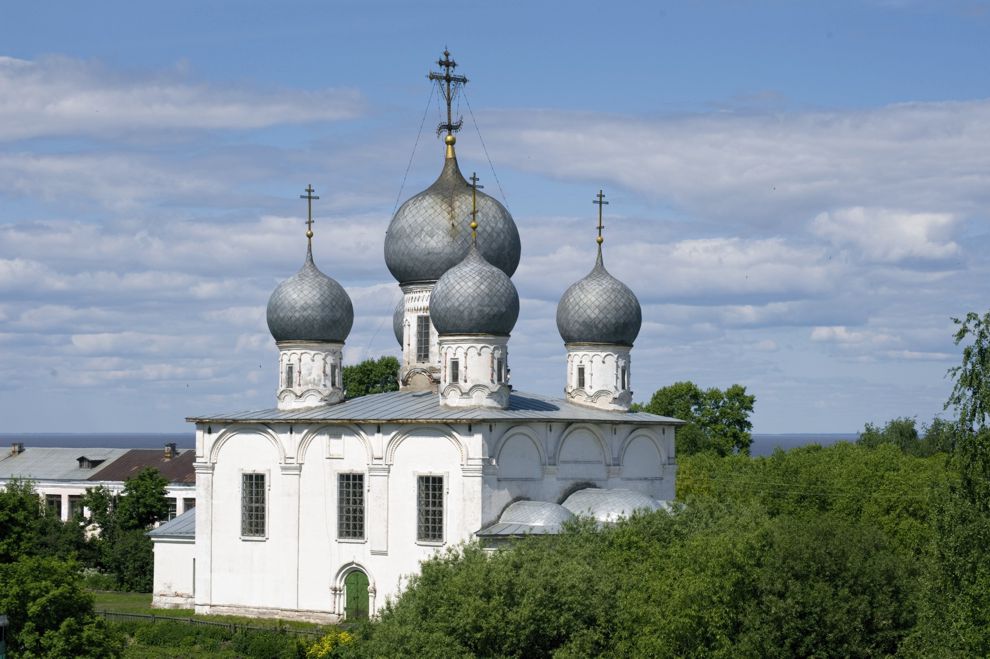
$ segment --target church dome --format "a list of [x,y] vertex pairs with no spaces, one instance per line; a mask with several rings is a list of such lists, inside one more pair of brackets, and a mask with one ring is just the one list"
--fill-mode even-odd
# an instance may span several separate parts
[[508,337],[519,315],[519,298],[515,287],[505,272],[486,261],[475,244],[471,244],[464,259],[441,276],[432,291],[429,304],[433,323],[439,335],[468,334],[488,334]]
[[565,343],[600,343],[632,346],[641,328],[642,314],[638,299],[629,287],[608,273],[603,264],[602,254],[599,248],[596,264],[590,273],[567,289],[558,303],[556,318],[558,330]]
[[309,246],[304,264],[298,273],[278,285],[270,297],[267,308],[267,322],[271,333],[276,341],[344,342],[350,332],[354,316],[352,302],[345,290],[338,282],[324,274],[316,267]]
[[[461,173],[451,143],[442,172],[437,180],[425,190],[407,200],[394,215],[387,231],[384,249],[386,265],[399,284],[437,281],[445,272],[463,260],[471,243],[471,233],[465,221],[472,209],[472,189]],[[477,198],[480,250],[485,259],[508,276],[513,276],[520,259],[521,245],[517,228],[511,215],[498,201],[478,190]]]
[[394,334],[400,346],[403,346],[403,339],[404,329],[403,325],[404,319],[404,297],[399,299],[393,313],[393,328]]

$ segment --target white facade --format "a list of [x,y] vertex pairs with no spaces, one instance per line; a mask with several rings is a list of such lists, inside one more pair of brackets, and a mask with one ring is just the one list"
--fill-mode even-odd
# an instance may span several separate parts
[[613,344],[567,344],[567,383],[565,387],[565,394],[569,402],[608,410],[628,410],[632,402],[630,347]]
[[441,374],[439,390],[441,404],[453,407],[483,407],[504,409],[508,404],[510,389],[508,382],[508,337],[489,335],[475,335],[465,336],[449,335],[438,339],[441,367]]
[[188,608],[192,606],[194,599],[195,554],[196,549],[194,538],[155,538],[153,543],[154,557],[154,588],[152,606],[158,608]]
[[408,284],[401,287],[404,298],[402,353],[399,381],[402,388],[412,390],[429,390],[435,388],[439,378],[439,358],[437,330],[433,325],[429,315],[429,302],[434,283]]
[[[356,570],[368,575],[368,607],[373,613],[400,591],[407,577],[419,570],[419,563],[441,548],[471,539],[476,531],[496,520],[506,505],[521,498],[557,502],[580,486],[632,489],[661,500],[674,497],[674,425],[619,423],[530,422],[325,424],[315,420],[292,423],[197,423],[197,495],[195,561],[195,608],[198,613],[252,615],[332,621],[343,618],[347,575]],[[418,486],[421,475],[442,477],[442,536],[435,540],[421,540],[417,526]],[[341,538],[338,490],[341,475],[358,474],[363,477],[363,538]],[[244,474],[262,474],[265,491],[263,532],[256,536],[243,536]],[[399,391],[382,397],[423,395]],[[159,544],[157,551],[168,552],[174,545]],[[177,553],[177,565],[190,564]]]
[[342,355],[343,343],[287,341],[277,343],[279,351],[279,386],[277,394],[278,409],[295,409],[339,402],[343,397],[342,372]]

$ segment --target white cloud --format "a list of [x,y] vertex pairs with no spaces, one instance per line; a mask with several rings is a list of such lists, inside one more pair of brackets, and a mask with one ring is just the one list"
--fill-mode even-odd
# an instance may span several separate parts
[[891,343],[896,340],[893,336],[885,333],[866,330],[850,330],[844,326],[825,326],[813,328],[810,337],[812,341],[821,342],[829,342],[848,345],[857,345],[866,344],[879,345]]
[[819,214],[812,222],[813,232],[841,246],[852,246],[870,260],[887,263],[895,263],[907,260],[938,261],[958,256],[961,252],[959,245],[951,239],[952,230],[958,226],[958,218],[951,214],[939,213],[912,213],[880,208],[853,207]]
[[347,119],[357,116],[363,110],[363,101],[357,91],[329,89],[314,91],[283,89],[262,90],[249,88],[221,87],[190,81],[176,72],[141,78],[129,77],[107,70],[96,64],[62,57],[51,57],[33,61],[0,56],[0,141],[52,135],[118,135],[132,130],[157,131],[176,129],[249,129],[284,124]]

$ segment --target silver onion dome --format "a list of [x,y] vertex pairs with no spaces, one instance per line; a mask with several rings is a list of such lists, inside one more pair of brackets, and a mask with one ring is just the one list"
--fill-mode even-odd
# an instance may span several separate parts
[[599,246],[596,264],[590,273],[567,289],[558,303],[556,318],[558,330],[565,343],[602,343],[632,346],[641,328],[642,314],[638,299],[629,287],[608,273],[603,264],[602,253]]
[[354,315],[351,299],[340,284],[320,271],[314,264],[311,246],[307,250],[305,262],[299,272],[278,285],[270,297],[267,308],[267,320],[270,331],[276,342],[289,341],[344,342],[352,328]]
[[488,334],[508,337],[519,315],[519,296],[511,280],[502,270],[487,262],[473,243],[465,258],[441,276],[432,291],[429,303],[432,321],[439,335],[472,334]]
[[[471,233],[464,221],[472,209],[472,189],[460,171],[451,146],[440,176],[430,187],[407,200],[394,215],[387,231],[384,248],[385,260],[390,272],[400,284],[437,281],[445,272],[463,260],[471,243]],[[478,190],[477,203],[479,228],[478,243],[484,258],[511,278],[519,263],[521,248],[518,230],[509,212],[495,199]]]
[[394,334],[400,346],[403,346],[403,339],[404,329],[403,325],[404,321],[404,296],[399,299],[399,300],[393,312],[393,328]]

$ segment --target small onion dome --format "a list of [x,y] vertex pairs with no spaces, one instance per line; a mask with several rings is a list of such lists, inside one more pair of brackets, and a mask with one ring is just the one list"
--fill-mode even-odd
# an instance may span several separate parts
[[351,329],[354,316],[352,302],[345,290],[338,282],[322,273],[314,264],[311,247],[308,247],[304,264],[298,273],[280,283],[270,297],[267,308],[267,320],[270,331],[277,342],[288,341],[337,342],[344,343]]
[[[387,231],[384,248],[386,264],[395,279],[401,284],[436,281],[448,270],[463,260],[471,243],[471,233],[463,221],[472,210],[472,189],[461,173],[451,150],[439,178],[427,189],[407,200],[394,215]],[[521,247],[518,230],[509,212],[496,200],[479,190],[477,194],[478,238],[481,252],[487,261],[511,277],[519,264]]]
[[487,262],[473,243],[465,258],[441,276],[431,293],[430,302],[430,315],[439,335],[472,334],[488,334],[508,337],[519,315],[519,296],[511,280],[502,270]]
[[393,330],[398,343],[401,347],[403,344],[403,338],[404,330],[403,326],[404,320],[404,295],[398,302],[393,313]]
[[590,274],[567,288],[558,304],[556,317],[558,330],[565,343],[600,343],[632,346],[641,328],[642,316],[640,304],[631,289],[608,273],[603,264],[600,246],[596,263]]

